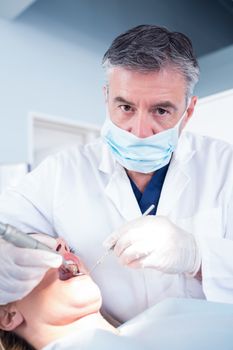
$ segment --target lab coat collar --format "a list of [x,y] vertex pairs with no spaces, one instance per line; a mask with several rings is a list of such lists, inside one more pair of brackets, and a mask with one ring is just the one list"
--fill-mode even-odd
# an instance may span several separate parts
[[192,148],[192,146],[189,140],[189,134],[183,133],[179,140],[178,146],[172,157],[166,177],[163,186],[157,210],[157,215],[162,215],[167,216],[172,210],[175,206],[189,183],[191,178],[186,166],[191,160],[196,152],[196,150]]
[[102,154],[99,165],[99,170],[104,173],[108,176],[108,180],[106,183],[104,191],[106,195],[112,202],[119,212],[124,218],[127,221],[133,220],[141,215],[141,212],[135,196],[132,189],[130,182],[125,170],[113,157],[107,145],[103,143]]
[[112,156],[112,155],[107,144],[102,141],[104,140],[100,139],[101,147],[101,149],[99,163],[98,169],[102,172],[108,174],[112,174],[114,171],[118,163],[116,161]]
[[196,153],[196,149],[194,149],[190,141],[190,138],[191,134],[187,132],[183,132],[180,137],[177,148],[174,153],[171,161],[177,163],[177,165],[181,166],[185,164],[190,161],[195,153]]

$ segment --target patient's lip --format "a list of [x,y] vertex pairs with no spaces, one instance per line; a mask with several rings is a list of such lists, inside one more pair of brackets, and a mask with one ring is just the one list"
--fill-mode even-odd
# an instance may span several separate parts
[[69,262],[69,263],[71,270],[68,270],[64,265],[59,268],[59,278],[62,280],[67,280],[78,275],[76,274],[79,273],[83,274],[83,271],[80,270],[80,262],[77,256],[70,252],[65,252],[63,255],[64,259]]
[[70,252],[65,252],[63,255],[64,259],[68,261],[73,261],[75,265],[76,264],[79,265],[80,263],[80,262],[77,256]]

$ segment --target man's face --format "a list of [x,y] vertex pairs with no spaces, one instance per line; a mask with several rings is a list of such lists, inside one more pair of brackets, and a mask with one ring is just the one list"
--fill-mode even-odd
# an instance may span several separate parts
[[[185,111],[186,107],[186,82],[183,76],[172,68],[168,68],[157,72],[143,73],[126,69],[121,67],[115,67],[110,69],[109,74],[109,86],[105,88],[106,103],[110,117],[113,123],[125,130],[130,132],[136,136],[142,138],[148,137],[167,129],[175,126]],[[197,99],[193,97],[190,103],[183,121],[181,127],[182,129],[191,116]]]

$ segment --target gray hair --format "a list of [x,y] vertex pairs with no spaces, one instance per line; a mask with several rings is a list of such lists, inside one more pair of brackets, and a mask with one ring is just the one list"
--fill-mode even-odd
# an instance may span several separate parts
[[184,77],[187,83],[186,99],[188,99],[192,94],[199,77],[199,68],[197,60],[194,54],[192,44],[189,38],[184,34],[177,32],[170,32],[168,29],[154,25],[139,25],[116,37],[109,48],[104,55],[102,63],[104,68],[107,70],[112,67],[120,66],[132,70],[148,73],[154,71],[158,71],[169,66],[170,66],[179,71]]

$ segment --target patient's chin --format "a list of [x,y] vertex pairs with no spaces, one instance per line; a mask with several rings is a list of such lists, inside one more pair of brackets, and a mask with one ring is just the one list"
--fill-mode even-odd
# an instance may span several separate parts
[[85,300],[84,299],[82,303],[79,301],[76,305],[77,309],[75,310],[78,310],[77,316],[80,318],[81,317],[87,316],[87,315],[99,312],[102,305],[102,300],[101,296],[97,297],[97,294],[94,299],[92,296],[92,298],[85,302]]
[[101,307],[102,301],[101,293],[99,287],[86,275],[87,276],[76,277],[76,280],[72,279],[71,278],[68,282],[70,287],[69,289],[70,297],[70,303],[72,299],[73,305],[74,305],[79,308],[90,306],[90,308],[98,309]]

